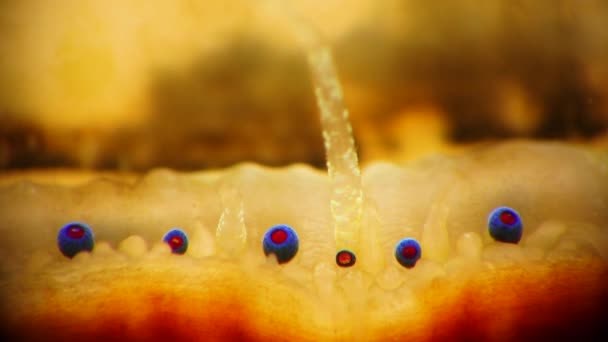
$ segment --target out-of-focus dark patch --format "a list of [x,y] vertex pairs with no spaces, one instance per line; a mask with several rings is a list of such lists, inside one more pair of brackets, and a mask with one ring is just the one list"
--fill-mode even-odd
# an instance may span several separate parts
[[273,48],[257,39],[249,37],[239,37],[225,48],[201,59],[179,74],[160,72],[152,91],[156,100],[154,114],[142,131],[144,140],[150,141],[154,156],[144,167],[151,165],[171,165],[180,168],[197,168],[202,164],[211,167],[227,166],[243,160],[250,160],[269,165],[284,165],[296,162],[306,162],[318,166],[322,165],[324,154],[312,86],[310,82],[305,56],[298,51],[284,51]]
[[538,136],[545,138],[578,137],[593,137],[606,131],[607,124],[608,113],[604,112],[600,106],[606,100],[601,98],[594,89],[590,89],[583,81],[579,80],[580,76],[572,72],[568,65],[563,68],[564,72],[563,79],[557,80],[556,88],[547,96],[544,109],[546,114],[545,119],[540,125],[537,131]]
[[53,151],[48,148],[48,142],[43,129],[34,123],[17,118],[16,116],[0,113],[0,169],[18,169],[36,167],[45,167],[64,166],[71,163],[60,151]]
[[[586,15],[590,9],[565,3],[558,6],[548,0],[532,3],[505,1],[491,3],[500,6],[496,13],[496,21],[477,21],[479,6],[458,1],[448,4],[411,4],[406,7],[412,22],[409,29],[389,36],[374,24],[362,25],[354,30],[336,45],[337,63],[346,84],[367,90],[368,105],[352,108],[354,118],[373,115],[376,120],[367,120],[372,125],[403,113],[402,109],[430,103],[442,109],[449,122],[449,138],[455,142],[473,142],[485,139],[497,139],[515,137],[567,139],[572,138],[590,138],[608,132],[608,99],[605,59],[597,56],[608,55],[607,45],[594,42],[597,38],[584,24]],[[514,110],[504,104],[510,87],[515,87],[525,94],[528,107],[519,116],[527,117],[538,115],[539,119],[523,132],[515,130],[505,123],[506,112]],[[596,3],[592,10],[599,13],[608,13],[608,7]],[[537,108],[540,113],[526,113]],[[490,5],[485,14],[493,13]],[[591,72],[595,80],[595,84],[590,81]]]

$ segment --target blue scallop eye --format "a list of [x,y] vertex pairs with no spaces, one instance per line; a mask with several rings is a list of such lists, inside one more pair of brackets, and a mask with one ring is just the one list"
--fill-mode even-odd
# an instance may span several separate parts
[[413,268],[421,256],[421,247],[419,243],[415,239],[411,238],[405,238],[398,243],[395,249],[395,256],[398,262],[403,266],[407,268]]
[[173,228],[163,236],[163,241],[169,245],[173,253],[178,254],[183,254],[187,251],[188,245],[188,238],[185,232],[178,228]]
[[356,261],[356,257],[354,253],[348,250],[340,250],[336,255],[336,262],[338,266],[343,267],[349,267],[354,265]]
[[518,243],[522,237],[523,229],[523,225],[519,214],[513,209],[506,207],[500,207],[493,210],[490,214],[488,219],[489,233],[497,241],[509,243]]
[[57,238],[58,246],[62,254],[69,258],[73,258],[77,254],[82,251],[92,251],[94,244],[94,237],[91,229],[87,224],[76,222],[66,224],[60,230]]
[[265,234],[263,240],[263,248],[265,255],[275,254],[279,263],[281,264],[290,261],[297,253],[299,246],[299,239],[295,231],[290,227],[286,225],[278,225],[269,229]]

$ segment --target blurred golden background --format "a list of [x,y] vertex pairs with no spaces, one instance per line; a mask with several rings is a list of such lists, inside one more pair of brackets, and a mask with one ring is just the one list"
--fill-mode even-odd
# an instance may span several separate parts
[[[275,166],[303,162],[323,168],[324,154],[316,105],[303,49],[291,32],[289,19],[279,1],[228,0],[222,1],[180,0],[2,0],[0,10],[0,169],[67,167],[141,171],[160,166],[186,170],[225,166],[246,160]],[[608,140],[608,2],[603,0],[493,0],[489,1],[457,0],[432,3],[410,0],[292,0],[289,5],[320,32],[334,52],[362,161],[384,159],[403,162],[431,152],[449,152],[473,144],[509,138],[561,139],[576,142],[605,145]]]

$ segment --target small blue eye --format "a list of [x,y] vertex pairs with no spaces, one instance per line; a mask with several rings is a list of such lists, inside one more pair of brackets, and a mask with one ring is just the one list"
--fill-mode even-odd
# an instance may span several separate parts
[[178,228],[173,228],[163,236],[163,241],[169,245],[171,249],[173,254],[183,254],[187,251],[188,245],[188,238],[185,232]]
[[286,225],[278,225],[269,229],[265,234],[263,240],[263,248],[265,255],[275,254],[279,263],[281,264],[289,261],[297,254],[299,247],[299,239],[295,231],[290,227]]
[[490,214],[488,219],[489,233],[497,241],[508,243],[518,243],[522,237],[523,229],[522,221],[518,213],[513,209],[506,207],[500,207],[493,210]]
[[82,251],[92,251],[94,244],[94,236],[90,227],[83,223],[73,222],[67,224],[60,229],[57,239],[58,246],[62,254],[69,258],[73,258],[77,254]]
[[338,266],[343,267],[348,267],[353,266],[356,262],[356,257],[354,253],[348,250],[340,250],[336,255],[336,262]]
[[398,262],[403,266],[407,268],[413,268],[421,256],[421,247],[419,243],[415,239],[411,238],[405,238],[398,243],[395,249],[395,256]]

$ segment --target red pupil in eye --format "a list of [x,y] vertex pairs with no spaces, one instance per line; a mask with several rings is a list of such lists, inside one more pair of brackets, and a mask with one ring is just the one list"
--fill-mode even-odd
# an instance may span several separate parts
[[169,240],[169,244],[172,249],[175,249],[181,247],[183,243],[183,239],[182,238],[178,236],[174,236]]
[[286,231],[281,229],[277,229],[271,233],[271,238],[272,242],[276,244],[280,244],[286,241],[288,236]]
[[338,262],[343,265],[346,265],[351,263],[352,261],[352,256],[349,252],[345,251],[338,253]]
[[406,246],[402,251],[402,256],[405,258],[411,259],[415,257],[417,252],[416,248],[412,246]]
[[514,224],[516,221],[517,220],[515,215],[512,213],[508,211],[505,211],[500,214],[500,221],[505,224],[510,225]]
[[85,233],[85,231],[82,227],[75,225],[74,226],[70,226],[67,231],[67,233],[69,237],[74,239],[78,239],[83,237]]

